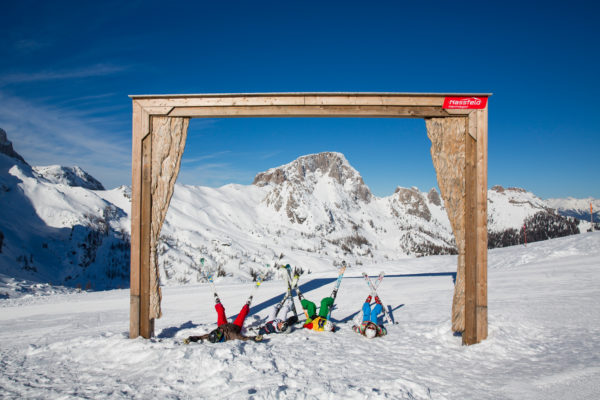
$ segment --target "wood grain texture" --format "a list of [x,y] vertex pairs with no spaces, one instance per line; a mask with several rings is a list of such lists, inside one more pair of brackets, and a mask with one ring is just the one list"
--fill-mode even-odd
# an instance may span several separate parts
[[477,182],[477,258],[476,306],[477,328],[476,336],[478,343],[486,339],[488,335],[488,303],[487,284],[488,276],[487,272],[488,268],[488,250],[487,246],[488,240],[487,213],[488,164],[488,109],[487,108],[477,111]]
[[259,94],[215,95],[167,96],[163,97],[143,96],[132,96],[144,107],[207,107],[216,106],[220,107],[235,106],[270,106],[317,105],[363,105],[420,106],[431,106],[442,107],[445,96],[437,94],[410,94],[328,93],[300,94],[288,93],[290,94]]
[[176,180],[179,172],[182,155],[184,150],[189,122],[188,118],[159,117],[155,116],[152,119],[152,152],[151,195],[152,199],[150,249],[150,318],[153,319],[162,317],[161,304],[162,296],[160,286],[160,274],[157,255],[156,251],[160,233],[173,193]]
[[151,135],[147,135],[142,141],[142,170],[141,193],[140,232],[140,321],[140,335],[145,338],[149,338],[153,336],[152,325],[150,319],[150,251],[151,217],[152,207],[151,186],[152,150]]
[[194,107],[174,107],[168,116],[191,117],[210,117],[214,118],[221,117],[327,117],[384,117],[407,118],[446,117],[448,113],[440,107],[422,106],[401,106],[379,105],[266,105],[262,106],[236,106],[220,107],[216,106]]
[[[477,159],[476,161],[477,152],[476,147],[477,143],[471,134],[467,134],[465,146],[465,211],[464,215],[465,223],[465,304],[464,308],[465,320],[465,328],[462,337],[463,344],[469,345],[477,342],[476,329],[477,325],[476,310],[477,255]],[[468,129],[472,129],[471,125]]]
[[458,258],[457,273],[452,308],[452,328],[454,332],[464,332],[464,298],[465,283],[464,279],[465,261],[465,222],[464,218],[465,208],[465,137],[467,133],[467,119],[463,117],[451,117],[449,118],[438,118],[426,119],[427,134],[431,142],[431,154],[437,177],[437,181],[452,228],[458,251]]
[[132,101],[132,194],[131,217],[130,261],[130,337],[135,338],[139,336],[140,300],[140,238],[141,184],[141,170],[142,148],[141,135],[142,137],[142,108],[136,101]]

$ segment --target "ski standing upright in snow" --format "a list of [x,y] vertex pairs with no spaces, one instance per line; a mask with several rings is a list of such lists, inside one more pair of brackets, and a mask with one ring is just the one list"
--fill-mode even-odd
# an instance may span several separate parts
[[[335,301],[343,276],[347,267],[346,262],[342,260],[342,266],[338,271],[338,276],[330,297]],[[329,320],[331,316],[331,312],[334,306],[334,304],[332,304],[329,311],[327,318]]]
[[367,274],[363,272],[363,276],[366,282],[369,287],[371,292],[371,296],[378,299],[382,306],[383,311],[384,315],[384,319],[390,324],[394,324],[389,314],[387,306],[383,303],[377,293],[377,289],[380,283],[384,276],[383,272],[380,273],[377,282],[377,286],[374,285]]
[[[381,283],[385,275],[384,272],[380,272],[380,273],[377,279],[373,285],[373,286],[375,290],[376,291]],[[361,323],[363,316],[363,312],[362,308],[354,318],[353,317],[354,322],[358,325]],[[369,290],[372,296],[372,294],[371,289],[369,286]],[[364,276],[364,271],[363,273],[363,278]]]
[[293,295],[293,289],[297,284],[299,278],[299,274],[295,274],[292,278],[292,270],[290,265],[286,263],[286,265],[282,267],[286,271],[284,274],[287,284],[287,293],[283,300],[281,304],[288,298],[291,298],[292,306],[292,311],[297,321],[297,311]]
[[[299,301],[302,303],[303,302],[301,301],[305,299],[300,289],[299,288],[299,275],[297,271],[296,271],[294,275],[294,279],[292,289],[295,290]],[[302,308],[306,318],[308,319],[310,318],[306,309]]]

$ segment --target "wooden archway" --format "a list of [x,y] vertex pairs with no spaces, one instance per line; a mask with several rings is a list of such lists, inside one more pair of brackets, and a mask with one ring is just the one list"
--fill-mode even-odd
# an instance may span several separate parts
[[154,319],[161,317],[156,245],[172,194],[184,147],[190,118],[271,117],[364,117],[425,118],[428,135],[432,142],[431,153],[437,175],[439,188],[452,226],[459,252],[457,274],[452,311],[452,329],[462,333],[463,344],[476,344],[487,337],[487,100],[491,94],[372,93],[256,93],[250,94],[141,95],[130,96],[133,103],[132,152],[131,265],[130,308],[130,337],[152,337],[154,330]]

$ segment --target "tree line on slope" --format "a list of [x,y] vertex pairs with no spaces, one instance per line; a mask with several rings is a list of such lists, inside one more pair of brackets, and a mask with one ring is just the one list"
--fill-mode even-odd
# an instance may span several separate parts
[[558,214],[545,212],[542,211],[535,214],[524,221],[524,227],[518,230],[513,228],[497,232],[488,232],[488,249],[511,246],[516,245],[567,236],[580,233],[579,226],[580,220],[570,217],[565,217]]

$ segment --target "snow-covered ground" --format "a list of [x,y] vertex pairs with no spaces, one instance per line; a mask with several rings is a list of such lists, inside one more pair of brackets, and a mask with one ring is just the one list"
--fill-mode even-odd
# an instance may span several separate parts
[[[156,339],[128,339],[129,315],[129,290],[32,296],[0,300],[0,397],[54,399],[87,398],[278,399],[360,399],[365,398],[414,399],[594,399],[600,392],[600,231],[520,246],[491,250],[489,256],[489,339],[468,348],[450,331],[450,312],[456,256],[435,256],[384,264],[353,266],[345,275],[332,316],[340,328],[336,333],[321,333],[299,329],[287,334],[271,335],[262,343],[236,341],[217,344],[180,344],[184,337],[214,329],[216,320],[211,291],[207,284],[163,288],[163,318],[156,321]],[[379,291],[382,299],[392,307],[397,325],[389,326],[387,337],[369,340],[351,331],[352,319],[368,292],[360,272],[376,275],[381,269],[387,272]],[[266,281],[257,292],[246,326],[258,324],[283,292],[283,281]],[[251,290],[251,284],[222,280],[216,286],[230,317],[235,316]],[[337,272],[303,275],[301,283],[307,298],[316,301],[330,293]]]

